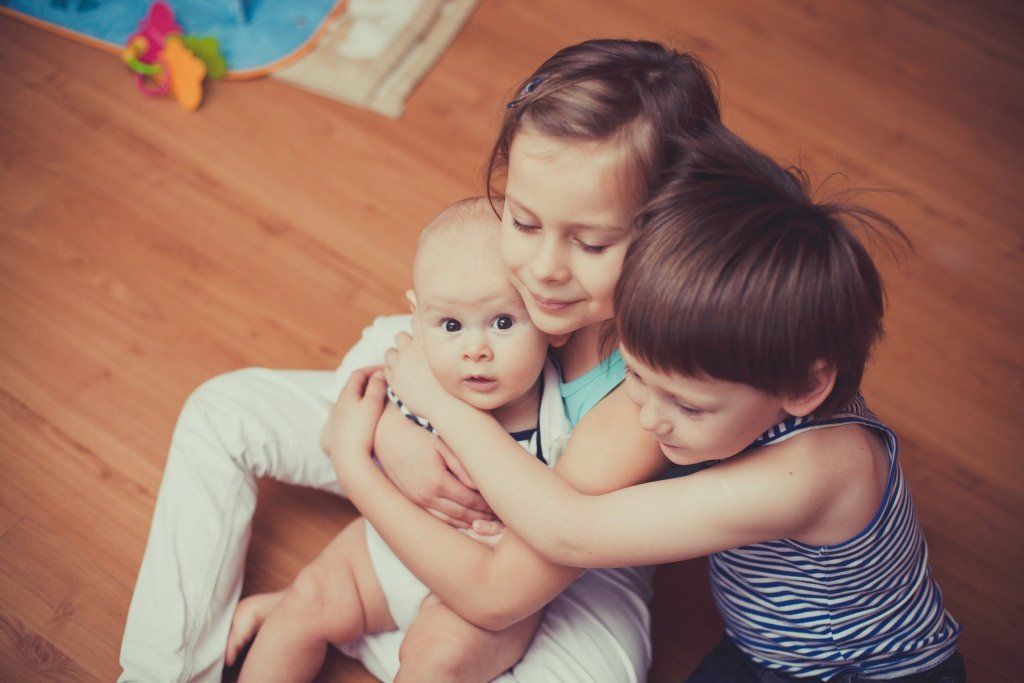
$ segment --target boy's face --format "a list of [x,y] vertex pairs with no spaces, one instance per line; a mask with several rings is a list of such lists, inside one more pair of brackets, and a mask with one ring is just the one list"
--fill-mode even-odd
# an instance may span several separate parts
[[416,293],[416,315],[420,334],[430,369],[446,390],[479,410],[493,410],[521,398],[536,383],[544,364],[549,338],[534,326],[518,294],[499,267],[487,272],[469,272],[461,268],[448,271],[434,269],[420,278]]
[[709,460],[720,460],[739,453],[770,428],[787,417],[783,399],[743,384],[708,378],[697,378],[656,371],[629,354],[626,348],[621,348],[627,367],[626,389],[631,400],[641,408],[640,423],[659,443],[667,458],[677,464],[693,464]]

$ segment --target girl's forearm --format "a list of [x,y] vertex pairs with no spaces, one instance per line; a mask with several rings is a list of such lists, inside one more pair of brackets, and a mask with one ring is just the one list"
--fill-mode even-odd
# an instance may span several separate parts
[[[590,497],[578,492],[556,473],[534,458],[522,458],[522,449],[494,419],[460,401],[451,401],[432,424],[465,467],[488,503],[507,526],[513,529],[541,554],[560,564],[584,565],[566,561],[570,556],[571,539],[578,538],[577,521],[585,520]],[[556,526],[550,522],[554,519],[560,520]]]
[[[347,495],[407,567],[452,609],[466,620],[482,628],[500,630],[539,609],[544,603],[531,600],[528,595],[518,596],[510,594],[508,577],[503,578],[493,571],[494,549],[476,541],[432,516],[405,497],[368,458],[343,462],[337,467],[339,476],[345,478]],[[502,601],[496,598],[501,595],[509,596],[510,600]]]

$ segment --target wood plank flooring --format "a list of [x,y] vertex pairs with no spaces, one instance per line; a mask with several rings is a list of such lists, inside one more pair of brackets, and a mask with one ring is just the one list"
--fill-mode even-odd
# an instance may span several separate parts
[[[877,350],[864,389],[870,404],[901,436],[903,461],[948,607],[964,626],[961,648],[974,681],[1018,680],[1024,661],[1017,638],[1024,621],[1024,212],[1024,19],[1022,6],[1011,2],[700,2],[487,0],[412,98],[402,121],[388,121],[270,80],[214,84],[201,111],[189,115],[169,101],[142,98],[116,58],[0,16],[0,679],[113,680],[120,639],[175,416],[189,391],[211,375],[246,366],[331,368],[373,315],[401,311],[416,233],[438,209],[481,188],[480,171],[509,89],[555,49],[592,36],[649,37],[697,51],[719,76],[727,122],[752,142],[779,157],[858,187],[885,188],[865,200],[896,218],[914,241],[916,252],[882,262],[889,288],[888,338]],[[354,515],[350,505],[331,497],[264,482],[249,565],[248,591],[281,587]],[[662,570],[655,600],[655,681],[680,680],[719,636],[702,561]],[[322,678],[367,681],[359,665],[335,654]]]

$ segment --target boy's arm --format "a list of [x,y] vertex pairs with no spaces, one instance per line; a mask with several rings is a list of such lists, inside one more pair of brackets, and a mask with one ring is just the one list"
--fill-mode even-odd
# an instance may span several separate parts
[[469,472],[492,509],[536,551],[558,564],[585,567],[631,566],[686,559],[765,540],[790,537],[807,528],[832,505],[843,490],[846,473],[829,458],[820,456],[830,448],[812,448],[806,436],[799,443],[759,449],[755,454],[742,454],[696,474],[671,480],[646,483],[596,496],[595,479],[634,469],[649,476],[667,464],[654,441],[640,427],[637,410],[620,386],[591,410],[574,431],[557,469],[567,478],[558,476],[535,460],[509,459],[508,437],[491,417],[454,398],[435,397],[428,418]]

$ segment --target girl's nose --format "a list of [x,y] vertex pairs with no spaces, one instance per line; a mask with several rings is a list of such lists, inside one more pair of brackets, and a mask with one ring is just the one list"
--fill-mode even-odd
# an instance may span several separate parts
[[462,353],[463,359],[475,362],[491,359],[493,354],[483,334],[472,334],[467,336],[465,344]]
[[529,266],[530,274],[539,282],[565,283],[570,279],[570,273],[565,261],[563,250],[554,239],[543,239],[534,254]]
[[640,415],[641,426],[647,431],[658,436],[665,437],[671,433],[672,429],[672,425],[670,421],[665,419],[656,401],[652,398],[648,397],[641,408]]

